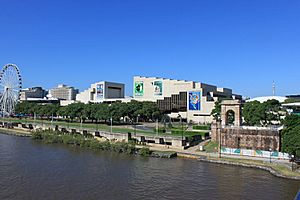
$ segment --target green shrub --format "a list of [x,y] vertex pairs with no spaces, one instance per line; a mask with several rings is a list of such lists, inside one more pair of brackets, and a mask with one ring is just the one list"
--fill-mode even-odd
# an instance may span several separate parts
[[82,143],[80,145],[80,147],[86,148],[90,148],[91,144],[91,140],[86,140],[82,141]]
[[101,149],[104,150],[110,150],[111,148],[111,143],[108,141],[103,141],[105,142],[101,142]]
[[149,148],[145,147],[144,147],[140,149],[139,150],[139,155],[144,156],[150,156],[151,154],[151,152]]
[[101,150],[101,146],[99,142],[97,140],[93,139],[89,141],[89,148],[93,150]]
[[64,144],[74,144],[74,141],[72,136],[68,135],[62,135],[62,140]]
[[43,138],[41,133],[39,132],[34,132],[32,135],[32,139],[35,140],[42,140]]
[[134,142],[128,142],[130,143],[122,142],[116,142],[112,143],[108,141],[100,142],[99,141],[95,139],[90,137],[86,138],[82,135],[77,135],[79,134],[73,135],[75,134],[71,135],[59,132],[49,131],[38,131],[33,133],[32,138],[34,140],[41,140],[46,143],[61,143],[69,145],[74,145],[94,150],[99,150],[114,151],[119,153],[123,153],[132,154],[136,152],[136,150]]
[[60,136],[59,135],[49,134],[44,134],[43,137],[43,141],[46,143],[51,143],[49,144],[54,143],[62,143],[62,140]]

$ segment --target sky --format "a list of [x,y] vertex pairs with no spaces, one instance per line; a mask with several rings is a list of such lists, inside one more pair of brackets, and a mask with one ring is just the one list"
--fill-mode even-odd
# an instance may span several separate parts
[[76,87],[82,91],[87,88],[93,83],[104,80],[126,83],[126,95],[132,95],[133,75],[150,76],[197,81],[223,87],[232,88],[234,92],[249,97],[272,95],[272,81],[276,81],[276,95],[300,94],[300,0],[137,0],[12,0],[0,0],[0,68],[8,63],[16,63],[20,69],[23,79],[23,87],[41,86],[48,89],[62,83]]

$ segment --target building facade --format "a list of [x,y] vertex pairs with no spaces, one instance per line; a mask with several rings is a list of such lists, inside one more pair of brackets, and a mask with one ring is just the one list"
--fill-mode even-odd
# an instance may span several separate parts
[[35,98],[42,99],[47,96],[47,91],[45,90],[41,87],[31,87],[33,88],[22,89],[20,92],[20,99],[21,101],[25,101],[29,99]]
[[134,100],[141,101],[148,101],[157,102],[158,105],[161,111],[167,114],[172,118],[176,118],[179,116],[189,121],[200,123],[211,123],[213,119],[211,112],[215,106],[215,102],[221,99],[239,99],[243,98],[239,95],[233,94],[231,89],[225,88],[219,88],[215,86],[199,82],[182,80],[176,80],[163,78],[135,76],[133,86],[133,94]]
[[77,95],[79,91],[73,87],[68,86],[61,84],[62,85],[58,85],[58,87],[54,88],[49,90],[49,95],[51,98],[55,98],[61,100],[75,100]]
[[112,82],[102,81],[103,82],[98,82],[91,85],[91,87],[84,91],[76,95],[76,101],[84,103],[89,103],[89,102],[93,103],[97,103],[113,101],[123,101],[125,96],[125,85],[121,83],[116,83]]

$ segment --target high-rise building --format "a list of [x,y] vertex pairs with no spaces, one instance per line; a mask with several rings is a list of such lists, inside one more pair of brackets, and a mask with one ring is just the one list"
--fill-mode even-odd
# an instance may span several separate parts
[[54,88],[49,90],[49,96],[53,98],[56,98],[60,100],[75,100],[77,95],[79,91],[73,87],[68,86],[61,84],[57,86],[59,87]]

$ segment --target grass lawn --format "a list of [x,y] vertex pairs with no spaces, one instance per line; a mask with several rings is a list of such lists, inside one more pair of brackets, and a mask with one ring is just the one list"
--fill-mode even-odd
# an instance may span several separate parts
[[210,141],[205,147],[204,145],[204,150],[208,153],[217,153],[218,152],[219,144],[215,142]]
[[[85,123],[82,124],[78,122],[68,122],[70,123],[63,121],[53,121],[53,123],[51,123],[52,122],[48,120],[44,120],[36,119],[37,120],[27,118],[27,119],[6,118],[2,119],[2,120],[7,122],[28,123],[44,124],[51,125],[55,126],[56,125],[73,128],[79,128],[82,126],[83,129],[97,130],[102,131],[110,131],[110,126],[106,124]],[[153,131],[141,130],[138,129],[134,130],[134,128],[130,128],[120,127],[115,125],[112,127],[112,131],[116,133],[126,133],[130,132],[132,133],[136,132],[136,134],[140,134],[152,136],[158,135],[159,136],[170,136],[179,137],[183,136],[181,134],[161,133],[157,133]],[[184,133],[183,135],[184,137],[188,137],[200,134],[196,132],[194,133]]]

